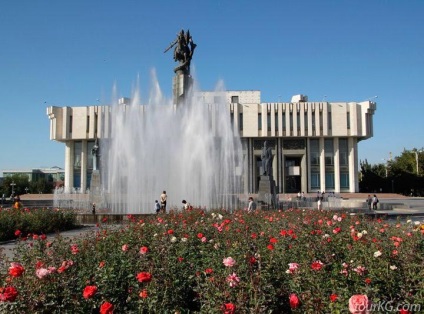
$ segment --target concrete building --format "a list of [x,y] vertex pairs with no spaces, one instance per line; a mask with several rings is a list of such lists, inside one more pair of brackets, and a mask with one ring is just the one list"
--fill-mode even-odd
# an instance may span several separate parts
[[34,181],[41,179],[47,181],[55,182],[59,181],[63,181],[65,176],[65,172],[62,168],[55,166],[48,168],[21,169],[7,170],[3,170],[3,177],[10,177],[17,174],[22,175],[26,175],[29,182]]
[[[307,96],[301,95],[292,96],[291,102],[261,103],[261,91],[227,91],[223,93],[209,92],[198,92],[195,97],[207,105],[225,100],[233,127],[239,132],[242,143],[244,159],[244,172],[241,177],[247,193],[256,193],[259,185],[261,149],[265,140],[272,147],[273,157],[273,175],[276,185],[277,193],[312,192],[320,191],[333,192],[358,192],[358,142],[373,136],[373,115],[376,109],[376,103],[372,101],[354,102],[309,102]],[[85,190],[89,188],[93,169],[93,157],[91,153],[96,138],[107,138],[111,111],[109,106],[87,106],[85,107],[48,107],[47,111],[50,121],[50,139],[65,143],[65,187]],[[128,103],[128,98],[121,98],[120,104]]]

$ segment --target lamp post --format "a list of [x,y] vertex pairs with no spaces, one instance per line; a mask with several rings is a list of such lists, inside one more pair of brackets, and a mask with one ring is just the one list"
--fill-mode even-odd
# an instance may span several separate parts
[[25,188],[26,194],[28,194],[28,189],[29,191],[28,187]]
[[10,185],[12,188],[12,195],[14,196],[15,191],[14,188],[16,185],[16,184],[13,180],[12,183]]

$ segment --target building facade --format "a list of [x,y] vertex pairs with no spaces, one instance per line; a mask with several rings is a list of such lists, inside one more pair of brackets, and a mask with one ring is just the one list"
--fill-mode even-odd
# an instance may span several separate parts
[[[371,101],[355,102],[309,102],[306,96],[300,95],[293,96],[291,102],[262,103],[260,91],[228,91],[224,92],[198,92],[195,97],[205,104],[212,104],[225,101],[233,127],[240,135],[243,151],[243,172],[240,177],[247,193],[256,193],[258,188],[261,163],[261,150],[265,140],[272,149],[273,156],[272,167],[273,175],[276,185],[277,193],[288,193],[325,191],[330,192],[358,192],[358,143],[373,136],[373,115],[376,109],[376,103]],[[89,188],[93,169],[93,157],[91,153],[96,139],[108,138],[111,111],[109,106],[87,106],[85,107],[48,107],[47,111],[50,121],[50,139],[65,143],[65,189],[75,188],[84,191]],[[123,97],[118,103],[125,105],[129,100]]]

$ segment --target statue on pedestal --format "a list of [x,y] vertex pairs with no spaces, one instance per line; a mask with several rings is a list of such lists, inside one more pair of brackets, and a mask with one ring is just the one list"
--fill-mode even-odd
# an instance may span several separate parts
[[273,161],[272,148],[267,146],[267,141],[265,141],[263,146],[261,155],[262,161],[262,175],[272,176],[272,162]]
[[94,145],[92,149],[93,163],[93,170],[98,170],[97,167],[97,160],[99,156],[98,152],[99,150],[98,139],[96,138]]
[[190,65],[193,54],[195,49],[197,45],[194,43],[189,30],[185,33],[183,29],[177,35],[177,37],[169,46],[164,52],[166,53],[170,49],[175,46],[174,51],[174,60],[179,62],[179,64],[174,70],[174,72],[181,70],[188,75],[190,74]]

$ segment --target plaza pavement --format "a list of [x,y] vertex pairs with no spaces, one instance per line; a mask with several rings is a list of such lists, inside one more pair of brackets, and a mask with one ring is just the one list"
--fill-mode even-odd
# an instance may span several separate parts
[[[380,202],[376,211],[369,211],[365,208],[359,213],[361,214],[373,216],[387,216],[388,219],[403,219],[410,218],[414,221],[419,221],[424,223],[424,197],[408,197],[397,194],[382,193],[378,194],[376,192]],[[89,233],[95,234],[98,230],[95,224],[83,225],[81,228],[61,232],[60,235],[66,238],[74,238]],[[359,204],[365,201],[369,193],[341,193],[340,195],[343,200],[350,200]],[[13,258],[13,251],[16,246],[17,241],[14,240],[10,241],[0,242],[0,248],[9,260]],[[21,196],[21,199],[25,207],[25,202],[33,200],[52,200],[52,195],[44,194],[29,194]],[[47,238],[53,239],[57,234],[48,234]],[[296,199],[296,194],[290,195],[288,196]],[[313,192],[307,195],[313,198]]]

